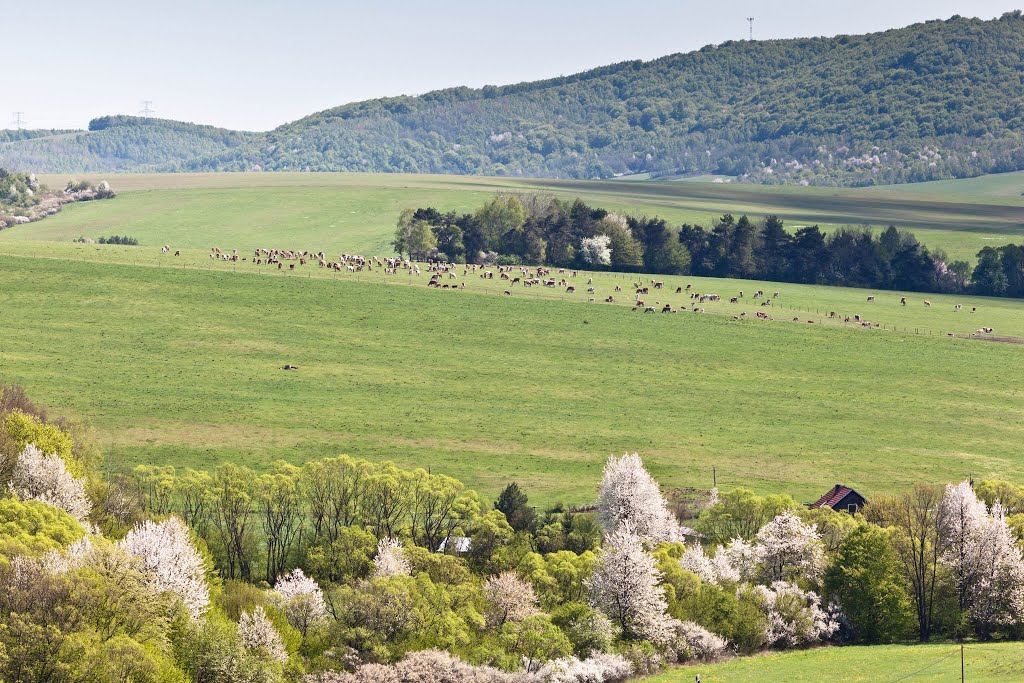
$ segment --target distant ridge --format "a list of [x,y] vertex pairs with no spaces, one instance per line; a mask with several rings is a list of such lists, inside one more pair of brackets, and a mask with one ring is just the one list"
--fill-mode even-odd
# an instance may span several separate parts
[[1024,169],[1024,17],[1018,11],[990,21],[955,17],[869,35],[727,43],[645,62],[623,62],[571,76],[512,85],[440,90],[417,97],[402,96],[354,103],[319,112],[266,133],[241,132],[166,120],[114,115],[93,120],[88,131],[8,131],[0,136],[0,166],[44,172],[296,170],[447,173],[576,178],[607,178],[636,173],[669,176],[705,173],[730,175],[740,182],[861,185],[924,181]]

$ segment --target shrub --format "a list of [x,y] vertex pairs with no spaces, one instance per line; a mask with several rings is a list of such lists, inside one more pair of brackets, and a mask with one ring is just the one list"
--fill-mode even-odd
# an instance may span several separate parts
[[677,662],[713,660],[722,656],[727,650],[729,644],[726,639],[709,631],[698,624],[690,621],[677,621],[674,625],[674,637],[669,648]]
[[508,673],[486,666],[473,666],[445,652],[436,649],[409,653],[402,661],[390,666],[372,664],[364,666],[351,673],[327,672],[305,676],[304,683],[419,683],[423,682],[436,683],[531,683],[531,677],[521,674]]
[[632,670],[632,665],[625,657],[616,654],[600,653],[595,653],[583,660],[574,657],[554,660],[540,668],[536,674],[537,678],[545,683],[615,683],[627,680]]

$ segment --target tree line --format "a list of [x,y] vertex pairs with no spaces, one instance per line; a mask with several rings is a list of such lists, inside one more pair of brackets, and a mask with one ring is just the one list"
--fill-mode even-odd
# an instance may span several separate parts
[[20,681],[192,681],[342,683],[390,680],[476,680],[488,683],[610,683],[654,672],[669,662],[697,661],[825,643],[884,643],[953,638],[1004,640],[1024,637],[1024,486],[998,481],[915,487],[892,495],[874,495],[857,514],[805,507],[786,494],[758,495],[747,489],[666,497],[637,454],[609,458],[596,491],[580,494],[595,503],[592,512],[573,512],[558,504],[539,511],[516,483],[489,501],[448,476],[338,456],[296,466],[278,462],[266,473],[227,463],[210,472],[147,466],[101,478],[102,456],[82,426],[49,417],[17,387],[0,388],[0,600],[0,677]]
[[544,194],[498,194],[474,213],[443,212],[431,207],[404,210],[399,218],[392,243],[396,251],[413,259],[517,265],[524,264],[626,272],[687,275],[937,293],[971,293],[991,296],[1024,297],[1024,246],[1011,244],[981,249],[975,266],[920,243],[912,233],[891,226],[878,233],[865,228],[842,228],[827,234],[817,226],[803,226],[790,233],[777,215],[756,221],[744,216],[724,215],[709,226],[685,224],[675,228],[662,218],[626,216],[588,205],[581,200],[563,201]]

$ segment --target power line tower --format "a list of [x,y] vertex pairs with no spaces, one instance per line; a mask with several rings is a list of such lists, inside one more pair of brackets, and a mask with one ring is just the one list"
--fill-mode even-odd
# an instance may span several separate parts
[[14,127],[19,130],[23,129],[27,124],[24,118],[24,112],[13,112],[12,115],[11,122]]
[[753,27],[754,17],[747,17],[747,19],[749,26],[749,40],[752,41],[753,39]]
[[141,104],[142,108],[139,112],[139,116],[148,117],[152,116],[156,112],[152,108],[153,101],[149,100],[143,100]]

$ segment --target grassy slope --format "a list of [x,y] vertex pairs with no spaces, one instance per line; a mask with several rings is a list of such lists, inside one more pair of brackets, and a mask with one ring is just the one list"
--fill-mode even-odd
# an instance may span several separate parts
[[[718,664],[678,667],[646,680],[650,683],[685,683],[693,681],[699,673],[702,683],[760,683],[764,681],[784,681],[788,683],[818,683],[822,681],[881,682],[910,681],[914,683],[957,683],[961,680],[959,646],[952,644],[938,645],[888,646],[825,648],[743,658]],[[964,678],[973,683],[993,683],[1019,680],[1024,669],[1024,643],[968,645],[965,652]]]
[[[1,256],[0,307],[17,325],[0,326],[0,371],[5,381],[22,382],[43,402],[92,421],[117,467],[143,462],[206,467],[231,459],[261,466],[280,456],[295,461],[339,452],[443,470],[490,494],[511,478],[522,482],[539,502],[588,500],[607,454],[638,449],[664,485],[706,485],[714,463],[722,486],[744,485],[811,498],[838,480],[869,493],[902,487],[915,480],[944,481],[967,476],[1024,479],[1021,346],[696,314],[642,316],[617,307],[535,298],[386,285],[370,279],[264,275]],[[892,316],[928,314],[886,300]],[[303,368],[290,374],[278,369],[287,361]],[[1020,321],[1020,306],[999,314]],[[783,298],[799,297],[798,289],[784,289]]]
[[[315,174],[198,174],[190,175],[129,175],[112,177],[113,186],[123,193],[115,202],[70,207],[62,214],[45,222],[0,232],[0,240],[39,239],[65,241],[83,235],[129,234],[150,245],[172,242],[175,246],[247,248],[272,242],[279,246],[296,246],[378,253],[385,252],[398,211],[407,206],[432,205],[466,211],[476,208],[496,189],[546,191],[567,199],[578,197],[611,210],[662,215],[675,223],[698,222],[707,225],[724,211],[758,216],[778,212],[793,226],[820,222],[826,229],[845,224],[896,225],[914,230],[925,244],[947,250],[953,257],[970,259],[983,246],[1020,240],[1024,233],[1024,199],[1010,191],[1015,185],[1024,190],[1024,175],[1016,174],[942,184],[918,191],[916,187],[857,189],[744,186],[698,183],[565,181],[418,175]],[[66,181],[66,177],[51,176],[43,179],[54,187]],[[998,184],[1002,192],[993,195],[991,185]]]

